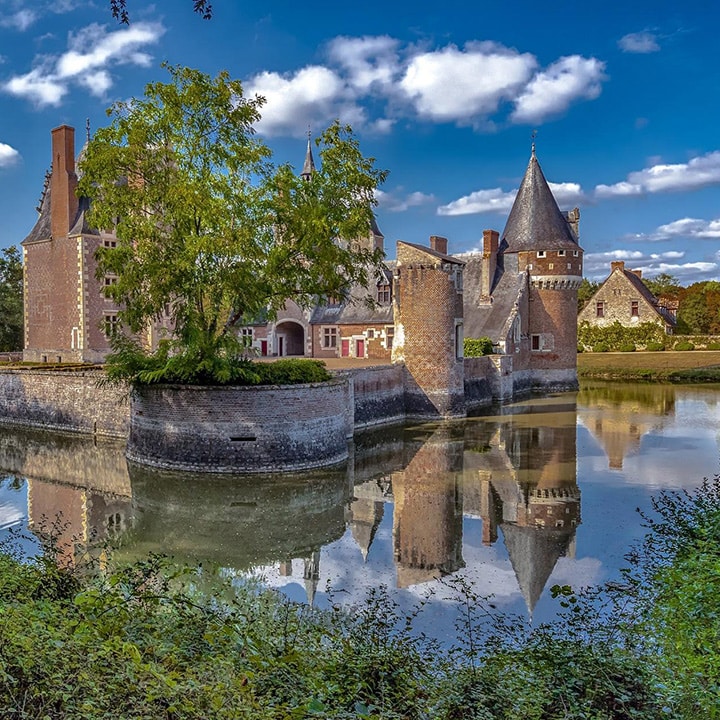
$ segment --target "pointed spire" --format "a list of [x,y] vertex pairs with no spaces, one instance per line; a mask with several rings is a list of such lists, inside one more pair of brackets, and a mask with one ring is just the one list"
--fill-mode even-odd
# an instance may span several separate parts
[[533,138],[530,160],[513,205],[502,236],[501,245],[506,253],[541,250],[570,249],[577,249],[577,243],[564,216],[561,212],[540,167],[535,152],[535,143]]
[[302,171],[299,175],[308,182],[311,179],[312,175],[315,171],[315,166],[311,146],[311,132],[308,126],[307,137],[307,146],[306,155]]

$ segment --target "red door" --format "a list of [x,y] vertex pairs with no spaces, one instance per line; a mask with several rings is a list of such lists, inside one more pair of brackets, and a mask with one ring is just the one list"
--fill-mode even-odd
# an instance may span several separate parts
[[357,358],[364,358],[365,354],[364,345],[364,340],[359,338],[356,342],[356,353],[355,353]]
[[261,355],[263,356],[267,356],[267,340],[261,340]]
[[344,357],[349,357],[350,353],[349,340],[345,339],[344,338],[341,342],[341,356]]

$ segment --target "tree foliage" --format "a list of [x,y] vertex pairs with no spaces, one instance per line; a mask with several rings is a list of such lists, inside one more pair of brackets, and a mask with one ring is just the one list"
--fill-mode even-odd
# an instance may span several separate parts
[[674,298],[678,298],[682,289],[677,278],[668,273],[661,273],[653,278],[641,278],[645,285],[655,297]]
[[578,294],[577,298],[578,302],[578,314],[583,309],[599,289],[601,285],[601,283],[584,278],[583,279],[580,286],[578,289]]
[[481,357],[480,356],[493,354],[493,344],[491,339],[487,337],[482,337],[480,338],[464,338],[463,345],[464,356],[467,357]]
[[[110,0],[110,8],[113,18],[124,24],[129,24],[130,20],[130,16],[127,7],[127,0]],[[212,3],[208,0],[192,0],[193,10],[196,13],[201,15],[203,19],[211,19],[213,12]]]
[[21,350],[23,346],[23,269],[21,252],[14,246],[2,250],[0,257],[0,351],[14,351]]
[[693,284],[681,290],[679,297],[680,301],[678,312],[678,333],[689,334],[720,334],[720,283],[716,281],[706,281]]
[[[222,71],[215,79],[191,68],[167,67],[172,81],[147,85],[143,98],[117,103],[109,111],[111,125],[98,131],[84,153],[80,192],[93,198],[90,221],[97,227],[116,230],[117,247],[100,249],[98,276],[112,272],[119,280],[104,291],[123,308],[119,316],[130,333],[138,334],[169,309],[176,333],[163,352],[165,360],[196,367],[194,381],[231,382],[235,366],[246,350],[237,339],[237,327],[269,312],[270,318],[291,298],[302,305],[324,295],[342,296],[354,284],[365,285],[382,270],[383,253],[358,240],[370,237],[375,190],[387,173],[375,168],[373,159],[364,157],[350,128],[336,122],[316,140],[321,165],[307,182],[288,165],[273,165],[269,148],[253,134],[264,99],[244,97],[242,85]],[[136,343],[137,362],[147,355]]]

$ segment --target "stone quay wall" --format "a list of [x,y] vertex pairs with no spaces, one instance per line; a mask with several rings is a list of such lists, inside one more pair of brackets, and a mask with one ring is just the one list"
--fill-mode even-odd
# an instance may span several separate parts
[[132,393],[127,457],[131,460],[153,466],[183,470],[211,469],[216,472],[275,472],[324,466],[342,462],[348,458],[347,440],[353,433],[352,406],[348,378],[337,378],[325,383],[282,386],[216,387],[164,385],[140,387]]
[[0,371],[0,423],[113,437],[126,438],[129,430],[129,406],[127,390],[108,386],[97,386],[105,374],[97,370],[67,371],[27,369],[12,370],[8,369]]
[[349,379],[353,409],[353,423],[355,430],[381,424],[402,423],[405,419],[404,382],[404,367],[400,365],[383,365],[373,367],[356,369],[342,372]]

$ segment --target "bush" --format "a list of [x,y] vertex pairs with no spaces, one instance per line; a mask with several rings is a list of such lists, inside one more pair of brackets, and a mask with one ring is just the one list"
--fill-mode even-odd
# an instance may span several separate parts
[[646,346],[651,342],[663,342],[665,336],[664,329],[656,323],[646,322],[630,327],[625,327],[616,321],[611,324],[603,326],[594,326],[584,320],[578,328],[578,343],[588,347],[593,347],[598,344],[606,344],[609,350],[619,350],[622,344],[631,343],[637,346]]
[[252,363],[259,378],[257,385],[280,385],[325,382],[333,377],[327,370],[323,361],[318,360],[294,358],[278,360],[274,362],[264,363]]
[[592,351],[596,353],[600,353],[609,352],[611,347],[606,343],[601,342],[596,344],[592,347]]
[[695,345],[691,342],[687,341],[679,341],[674,345],[673,349],[676,351],[691,351],[695,349]]
[[647,343],[645,349],[647,351],[657,352],[658,351],[664,351],[665,347],[664,343],[652,341]]
[[707,343],[706,348],[708,350],[712,350],[716,351],[720,350],[720,342],[716,342],[715,341]]
[[478,357],[493,354],[493,344],[491,339],[487,337],[483,337],[479,338],[464,338],[463,344],[464,356],[467,357]]
[[635,352],[636,348],[635,344],[630,342],[626,342],[626,343],[621,344],[618,349],[621,352]]

